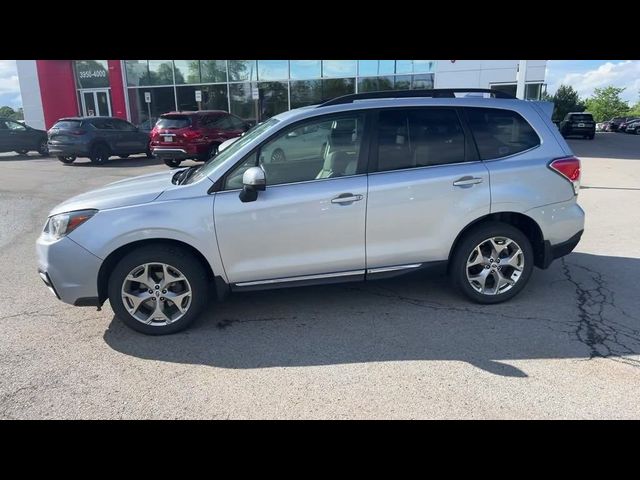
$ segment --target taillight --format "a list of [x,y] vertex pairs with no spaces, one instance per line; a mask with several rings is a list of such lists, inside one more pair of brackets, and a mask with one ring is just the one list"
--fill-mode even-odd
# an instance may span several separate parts
[[580,178],[581,174],[580,169],[580,160],[573,156],[569,157],[565,157],[556,159],[549,163],[549,167],[572,183],[575,195],[578,194],[580,186]]

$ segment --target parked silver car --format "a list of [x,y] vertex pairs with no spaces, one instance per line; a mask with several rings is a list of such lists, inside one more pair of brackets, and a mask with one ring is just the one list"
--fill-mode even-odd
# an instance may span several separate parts
[[535,266],[545,269],[556,258],[568,254],[578,243],[584,228],[584,212],[577,203],[581,164],[551,121],[548,103],[517,100],[495,91],[494,98],[455,97],[452,90],[382,92],[348,95],[319,105],[284,112],[257,126],[203,165],[123,180],[73,198],[53,208],[37,244],[40,277],[60,300],[78,306],[101,306],[108,298],[115,314],[133,329],[149,334],[173,333],[188,326],[214,297],[223,298],[231,291],[377,279],[446,263],[453,284],[472,301],[492,304],[510,299],[523,290]]

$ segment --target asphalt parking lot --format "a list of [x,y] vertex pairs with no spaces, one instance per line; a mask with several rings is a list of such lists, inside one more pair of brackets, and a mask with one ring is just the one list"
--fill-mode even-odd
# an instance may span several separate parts
[[640,418],[640,297],[637,284],[640,272],[640,136],[599,132],[593,141],[578,139],[569,141],[583,163],[583,187],[578,200],[587,213],[585,233],[575,252],[545,271],[535,270],[527,290],[510,302],[495,306],[480,306],[466,302],[451,289],[443,276],[421,275],[374,282],[235,294],[225,303],[215,304],[190,330],[168,337],[149,337],[133,332],[116,319],[107,303],[101,311],[64,305],[53,297],[37,275],[34,243],[52,206],[70,196],[118,179],[168,168],[156,159],[132,158],[94,167],[86,159],[69,166],[34,154],[27,156],[0,154],[0,418],[531,418]]

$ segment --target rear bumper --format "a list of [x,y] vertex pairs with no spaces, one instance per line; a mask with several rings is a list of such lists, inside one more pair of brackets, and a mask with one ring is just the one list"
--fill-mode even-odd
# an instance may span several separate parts
[[178,148],[152,147],[152,153],[157,157],[161,158],[182,159],[180,160],[189,158],[194,155],[189,153],[184,149]]
[[87,145],[81,144],[53,144],[49,142],[48,145],[49,154],[53,156],[89,156],[89,149]]
[[565,256],[572,252],[579,242],[583,233],[583,229],[566,241],[555,245],[552,245],[547,239],[544,243],[544,255],[540,268],[544,269],[548,268],[555,259]]

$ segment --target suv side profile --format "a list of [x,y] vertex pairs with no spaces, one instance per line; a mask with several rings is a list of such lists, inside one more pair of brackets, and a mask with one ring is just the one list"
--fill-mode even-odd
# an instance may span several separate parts
[[165,164],[173,168],[178,167],[183,160],[190,159],[201,161],[205,161],[217,154],[219,146],[228,139],[240,136],[250,128],[249,124],[236,116],[220,110],[211,110],[207,111],[183,112],[173,112],[162,114],[151,132],[151,147],[154,154],[164,160]]
[[39,274],[52,293],[64,302],[79,306],[100,306],[108,299],[116,315],[133,329],[148,334],[168,334],[186,328],[203,310],[212,296],[222,300],[230,292],[338,282],[373,280],[446,264],[453,285],[472,302],[492,304],[509,300],[523,290],[535,267],[546,269],[553,260],[573,251],[584,230],[584,213],[577,202],[580,183],[580,163],[552,122],[549,102],[523,101],[493,90],[483,90],[496,98],[455,98],[456,90],[436,89],[354,94],[279,114],[252,129],[205,164],[116,182],[58,205],[53,209],[37,242]]
[[592,114],[587,112],[571,112],[566,114],[564,119],[559,126],[560,131],[564,137],[572,136],[581,136],[592,140],[595,136],[596,126]]
[[48,156],[47,139],[47,134],[45,131],[33,128],[22,123],[8,118],[0,117],[0,152],[7,152],[14,151],[21,155],[25,155],[30,151],[35,150],[42,156]]
[[152,157],[149,145],[149,135],[127,121],[116,117],[107,117],[91,116],[89,117],[69,117],[58,120],[48,132],[48,147],[50,155],[57,156],[59,161],[65,164],[71,164],[79,157],[87,157],[95,164],[103,164],[112,156],[118,156],[123,159],[133,154],[145,153],[148,158]]

